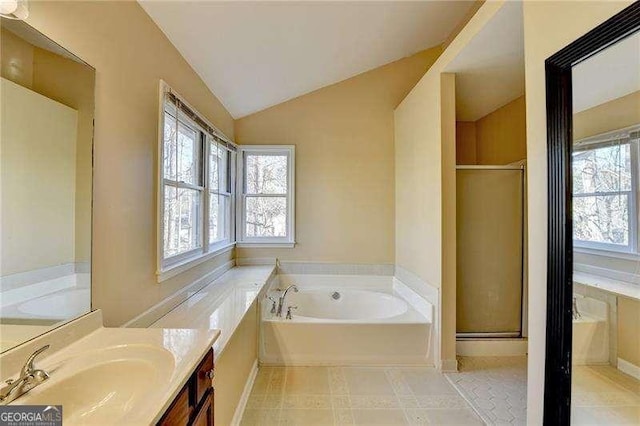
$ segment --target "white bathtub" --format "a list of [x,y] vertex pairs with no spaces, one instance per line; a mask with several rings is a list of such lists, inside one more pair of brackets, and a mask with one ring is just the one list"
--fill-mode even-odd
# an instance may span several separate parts
[[580,317],[573,319],[572,356],[572,363],[576,365],[601,364],[608,364],[610,347],[609,341],[608,306],[606,302],[576,294],[575,294],[578,310]]
[[[271,314],[271,301],[264,298],[261,308],[261,362],[265,364],[282,365],[341,365],[364,364],[381,365],[408,364],[433,365],[431,334],[432,328],[433,306],[399,282],[394,282],[392,277],[368,276],[309,275],[279,275],[275,286],[282,288],[294,283],[300,288],[299,293],[289,290],[281,318]],[[285,318],[287,306],[297,306],[290,321]],[[268,294],[277,301],[280,292],[273,291]],[[338,297],[332,297],[337,291]]]

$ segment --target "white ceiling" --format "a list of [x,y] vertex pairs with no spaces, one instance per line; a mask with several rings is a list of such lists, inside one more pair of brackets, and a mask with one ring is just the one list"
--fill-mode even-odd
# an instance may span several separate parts
[[138,0],[141,5],[235,118],[247,115],[442,43],[461,21],[472,6],[473,1],[387,1],[377,2],[361,1],[339,2],[306,1],[256,2],[176,1]]
[[574,113],[582,111],[612,100],[640,90],[640,32],[608,48],[573,67],[572,71],[573,109]]
[[476,121],[525,93],[524,46],[522,11],[522,2],[507,2],[495,15],[492,19],[467,45],[447,67],[446,71],[456,73],[456,117],[458,121]]

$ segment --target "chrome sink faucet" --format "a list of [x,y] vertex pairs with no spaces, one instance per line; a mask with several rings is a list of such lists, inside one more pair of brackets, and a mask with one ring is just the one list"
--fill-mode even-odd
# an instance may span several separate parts
[[282,317],[282,313],[285,301],[285,299],[289,290],[293,288],[294,292],[298,292],[299,291],[298,287],[294,284],[292,284],[284,290],[281,297],[279,299],[278,304],[277,311],[276,315],[279,317]]
[[51,345],[45,345],[37,350],[29,356],[24,366],[22,367],[19,378],[14,380],[10,379],[6,381],[6,385],[0,389],[0,404],[7,404],[45,381],[49,378],[49,374],[45,371],[34,367],[34,361],[37,356],[49,348]]

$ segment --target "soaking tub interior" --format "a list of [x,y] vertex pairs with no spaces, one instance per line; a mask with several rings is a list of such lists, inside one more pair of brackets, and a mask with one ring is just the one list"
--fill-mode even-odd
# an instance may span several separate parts
[[[320,275],[280,275],[266,295],[277,301],[283,289],[295,283],[300,292],[288,291],[280,318],[274,314],[272,300],[264,298],[261,305],[260,362],[266,365],[391,365],[398,364],[433,365],[433,345],[432,340],[433,306],[408,287],[391,277],[381,276]],[[287,308],[293,306],[291,319],[286,318]]]

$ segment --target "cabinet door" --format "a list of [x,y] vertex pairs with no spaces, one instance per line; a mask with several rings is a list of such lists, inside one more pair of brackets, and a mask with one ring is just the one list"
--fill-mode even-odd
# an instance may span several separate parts
[[194,426],[213,426],[213,393],[214,392],[210,391],[205,398],[199,410],[196,414],[192,424]]
[[194,405],[198,406],[202,398],[212,387],[212,381],[214,364],[213,351],[209,351],[194,373],[195,379],[195,394]]
[[159,423],[160,425],[167,426],[169,425],[176,426],[188,425],[190,417],[192,409],[189,403],[189,390],[187,385],[182,390],[173,402]]

